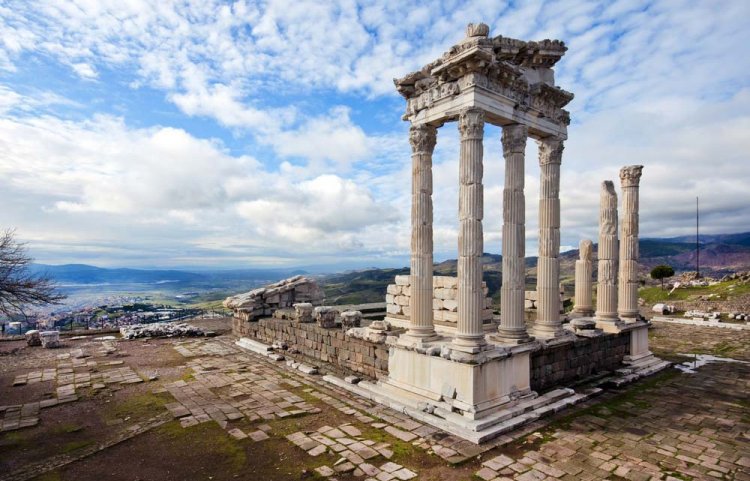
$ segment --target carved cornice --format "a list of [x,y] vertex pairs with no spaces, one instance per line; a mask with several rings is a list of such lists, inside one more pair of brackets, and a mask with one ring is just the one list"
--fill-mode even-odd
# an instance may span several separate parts
[[535,116],[547,118],[561,125],[568,125],[570,121],[569,113],[562,108],[573,99],[573,94],[554,85],[554,75],[550,70],[563,55],[567,49],[562,42],[555,40],[528,42],[499,36],[494,38],[487,37],[489,29],[484,23],[467,27],[467,37],[452,47],[439,58],[420,69],[394,81],[398,91],[407,101],[407,108],[404,118],[411,119],[421,111],[432,107],[435,103],[448,97],[459,95],[466,90],[475,87],[483,88],[512,100],[519,112],[528,112]]
[[563,141],[558,139],[545,139],[537,142],[539,154],[539,165],[556,164],[561,164],[561,159],[564,148]]
[[477,139],[483,139],[484,133],[484,110],[475,108],[462,109],[459,115],[458,124],[460,135],[462,140]]
[[642,173],[643,165],[633,165],[622,167],[619,174],[621,181],[621,185],[623,188],[628,187],[638,187]]
[[410,143],[414,154],[432,154],[436,143],[437,128],[427,124],[423,124],[419,125],[413,125],[410,127],[409,136]]
[[502,129],[502,142],[504,154],[506,157],[514,153],[524,153],[528,136],[528,129],[525,125],[519,124],[515,124],[511,125],[505,126]]
[[580,241],[579,246],[579,256],[580,260],[592,261],[593,255],[593,243],[590,239],[585,239]]

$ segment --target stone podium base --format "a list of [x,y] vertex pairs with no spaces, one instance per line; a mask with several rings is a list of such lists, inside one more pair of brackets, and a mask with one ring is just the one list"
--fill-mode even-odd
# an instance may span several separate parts
[[388,377],[376,383],[363,381],[356,385],[349,384],[333,376],[325,376],[325,380],[371,400],[405,413],[421,421],[476,443],[493,438],[549,413],[555,412],[586,397],[575,393],[572,389],[556,389],[540,397],[530,389],[531,355],[538,345],[530,343],[518,346],[498,346],[490,344],[481,352],[468,358],[461,352],[451,351],[452,344],[445,340],[417,347],[401,344],[391,344]]
[[[469,419],[480,419],[497,410],[504,404],[517,399],[536,396],[530,389],[530,355],[535,346],[523,346],[508,348],[497,348],[493,346],[475,356],[466,356],[461,352],[456,353],[448,351],[451,347],[451,342],[443,342],[428,348],[425,354],[407,346],[395,345],[391,347],[389,358],[389,376],[378,384],[396,397],[413,398],[424,404],[443,408]],[[462,361],[454,360],[460,354]],[[441,356],[429,354],[440,352]]]

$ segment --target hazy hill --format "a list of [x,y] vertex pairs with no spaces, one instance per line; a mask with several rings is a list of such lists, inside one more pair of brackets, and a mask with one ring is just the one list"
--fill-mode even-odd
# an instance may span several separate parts
[[293,269],[254,269],[220,270],[195,272],[179,270],[115,268],[104,268],[81,264],[52,265],[40,264],[32,264],[30,269],[32,273],[46,275],[61,284],[82,284],[161,283],[223,283],[242,280],[276,280],[293,275],[305,272]]
[[[328,299],[340,303],[383,302],[387,284],[392,283],[395,275],[408,273],[408,268],[400,269],[370,269],[344,273],[325,277],[323,283]],[[746,233],[701,236],[700,261],[702,273],[720,275],[730,272],[750,270],[750,232]],[[659,264],[669,264],[678,272],[695,270],[695,238],[687,236],[671,238],[642,238],[639,244],[641,260],[642,275],[646,276],[652,267]],[[501,284],[501,273],[502,255],[485,253],[482,259],[484,270],[484,279],[490,290],[490,294],[497,302]],[[560,262],[561,282],[566,286],[566,290],[572,289],[574,275],[575,261],[579,256],[578,249],[561,253]],[[434,269],[436,275],[456,275],[458,260],[452,259],[435,264]],[[527,289],[533,289],[536,282],[537,257],[527,257]]]

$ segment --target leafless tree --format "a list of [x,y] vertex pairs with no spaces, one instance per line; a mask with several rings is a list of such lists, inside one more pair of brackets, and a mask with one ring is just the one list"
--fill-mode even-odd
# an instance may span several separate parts
[[58,304],[66,297],[57,291],[56,286],[52,280],[45,276],[34,275],[29,269],[32,259],[27,253],[26,245],[16,240],[14,231],[9,229],[0,234],[0,314],[10,317],[21,315],[26,316],[25,309],[50,304]]

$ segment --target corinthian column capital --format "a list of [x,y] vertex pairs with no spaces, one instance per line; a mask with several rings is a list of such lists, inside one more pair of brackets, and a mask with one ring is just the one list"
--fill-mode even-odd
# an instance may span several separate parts
[[619,175],[621,180],[621,187],[638,187],[642,173],[643,165],[632,165],[621,168]]
[[563,141],[558,139],[546,139],[538,141],[539,159],[539,165],[556,164],[561,164],[562,153],[564,148]]
[[476,108],[466,108],[461,111],[459,115],[458,125],[460,134],[462,140],[475,139],[483,139],[484,133],[484,111]]
[[504,154],[506,157],[514,153],[524,153],[528,135],[528,129],[525,125],[519,124],[513,124],[515,125],[504,126],[502,129],[502,142]]
[[432,153],[436,144],[437,128],[427,124],[421,124],[419,125],[411,125],[409,133],[409,139],[413,153]]

